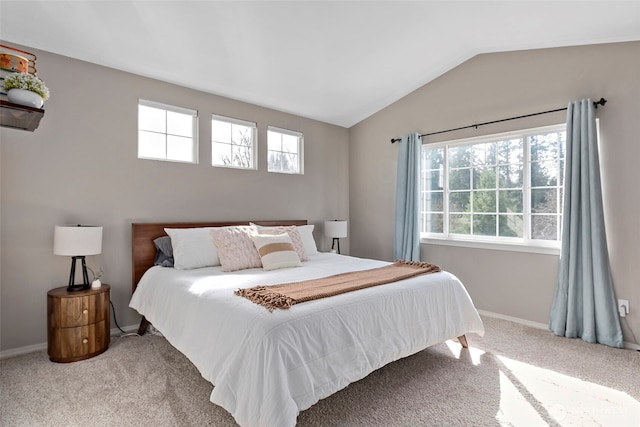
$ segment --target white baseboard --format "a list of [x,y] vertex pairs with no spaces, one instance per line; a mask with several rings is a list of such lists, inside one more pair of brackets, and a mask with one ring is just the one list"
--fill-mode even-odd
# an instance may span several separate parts
[[4,359],[22,355],[30,353],[47,349],[47,343],[46,342],[22,347],[0,351],[0,359]]
[[[11,349],[0,351],[0,359],[4,359],[9,358],[47,349],[47,342]],[[135,331],[138,329],[138,324],[131,325],[122,327],[122,329],[125,333]],[[121,331],[117,328],[112,328],[110,331],[111,336],[115,336],[121,334]]]
[[483,310],[478,310],[479,314],[489,317],[501,319],[511,321],[515,323],[521,324],[539,329],[548,330],[548,325],[543,323],[535,322],[524,319],[514,317],[497,313],[487,311]]
[[[511,321],[515,323],[521,324],[535,328],[545,330],[549,330],[549,326],[546,324],[531,321],[501,314],[482,310],[478,310],[479,314],[484,316],[506,320]],[[640,351],[640,345],[634,343],[626,342],[625,340],[624,344],[625,348],[633,350]]]

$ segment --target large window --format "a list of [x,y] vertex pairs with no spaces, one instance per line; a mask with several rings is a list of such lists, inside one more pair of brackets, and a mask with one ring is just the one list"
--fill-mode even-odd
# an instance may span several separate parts
[[268,137],[268,171],[293,174],[303,174],[303,134],[299,132],[277,128],[269,126],[267,135]]
[[197,163],[197,111],[179,107],[167,105],[145,100],[139,100],[138,105],[138,158],[184,162]]
[[423,237],[442,238],[452,240],[477,241],[558,247],[560,236],[565,146],[565,125],[558,125],[518,132],[422,146],[421,173],[421,230]]
[[256,169],[256,131],[257,127],[256,123],[242,120],[225,117],[216,115],[212,115],[212,166],[220,166],[247,169]]

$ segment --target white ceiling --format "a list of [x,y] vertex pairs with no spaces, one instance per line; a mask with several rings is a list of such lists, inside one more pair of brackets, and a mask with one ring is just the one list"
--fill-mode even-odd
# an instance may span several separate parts
[[[408,1],[294,1],[225,1],[14,1],[0,0],[0,39],[283,111],[346,127],[353,125],[479,53],[624,41],[640,40],[640,1]],[[47,64],[38,64],[42,71]]]

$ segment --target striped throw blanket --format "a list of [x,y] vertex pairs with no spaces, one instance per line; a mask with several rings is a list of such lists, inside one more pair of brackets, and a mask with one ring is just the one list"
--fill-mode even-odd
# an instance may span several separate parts
[[256,286],[251,288],[235,290],[235,294],[246,298],[265,307],[271,312],[276,308],[289,309],[292,305],[307,301],[323,298],[361,289],[395,282],[423,274],[440,272],[441,270],[438,266],[425,262],[411,262],[403,260],[398,260],[392,264],[382,267],[366,270],[343,273],[322,278],[268,286]]

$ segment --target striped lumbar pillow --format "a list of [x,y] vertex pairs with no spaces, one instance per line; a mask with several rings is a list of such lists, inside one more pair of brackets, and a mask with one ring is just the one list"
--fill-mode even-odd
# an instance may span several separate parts
[[276,235],[250,235],[260,256],[264,270],[273,270],[277,269],[301,266],[301,262],[288,233]]

